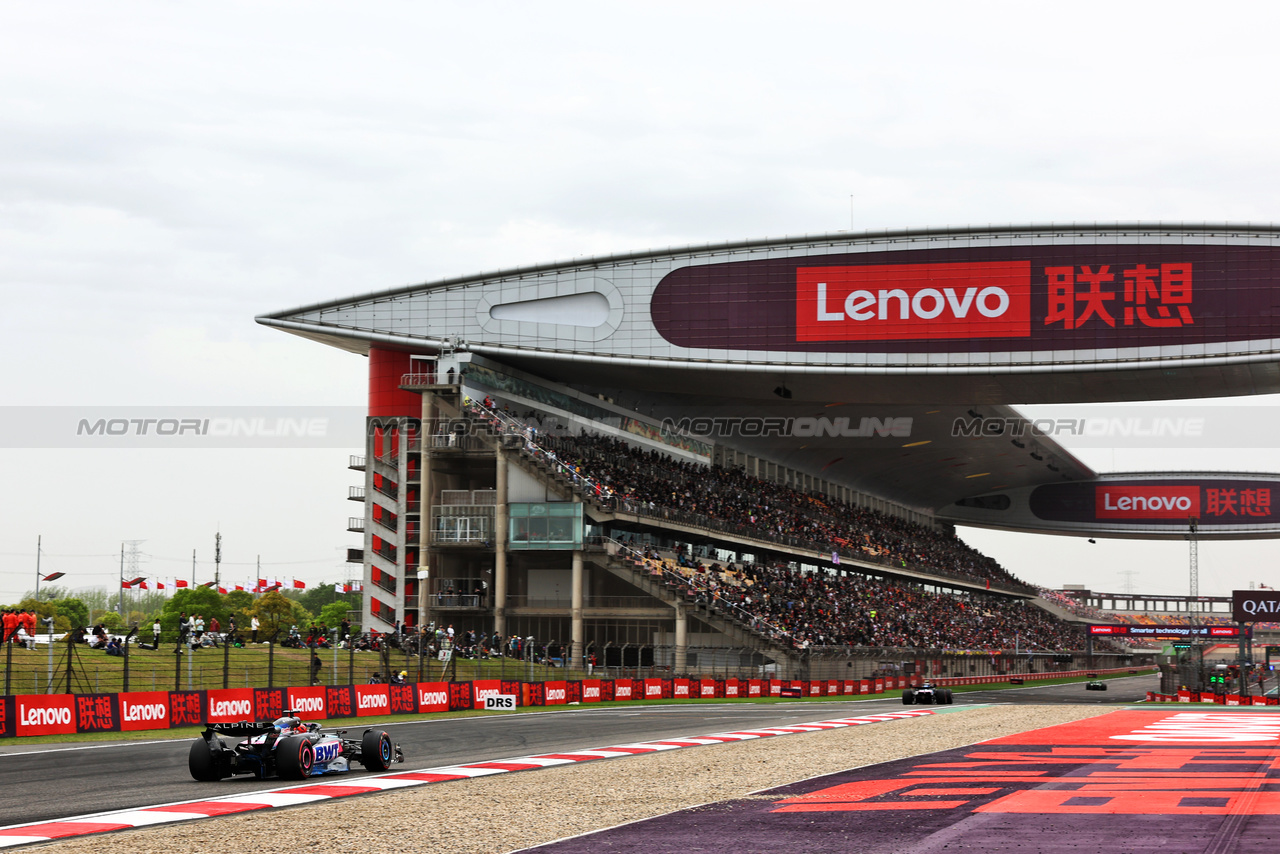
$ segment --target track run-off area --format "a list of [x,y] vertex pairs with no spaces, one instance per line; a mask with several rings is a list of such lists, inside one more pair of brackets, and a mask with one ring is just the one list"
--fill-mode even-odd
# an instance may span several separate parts
[[[407,762],[380,776],[360,771],[301,782],[240,778],[199,784],[187,774],[186,757],[192,738],[76,745],[6,743],[0,753],[0,846],[15,847],[81,835],[274,809],[494,775],[637,757],[759,739],[791,743],[790,736],[878,724],[890,739],[896,722],[921,717],[955,718],[994,706],[1092,704],[1110,713],[1069,724],[1009,734],[954,750],[868,765],[809,779],[799,772],[790,785],[544,845],[540,852],[733,850],[808,851],[929,851],[960,847],[994,851],[1081,851],[1081,834],[1123,827],[1129,850],[1244,851],[1280,830],[1280,772],[1271,769],[1280,752],[1280,715],[1261,707],[1235,710],[1215,705],[1139,704],[1155,683],[1154,676],[1108,680],[1107,692],[1087,692],[1080,683],[957,693],[952,707],[904,707],[896,696],[874,700],[764,703],[701,703],[568,709],[552,712],[444,718],[382,724],[403,747]],[[31,798],[31,791],[58,792],[57,798]]]

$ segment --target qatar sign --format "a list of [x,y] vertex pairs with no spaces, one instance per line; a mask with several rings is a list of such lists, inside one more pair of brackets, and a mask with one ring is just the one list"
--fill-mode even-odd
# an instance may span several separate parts
[[1257,590],[1232,590],[1232,619],[1238,623],[1269,622],[1280,622],[1280,592]]
[[1074,243],[894,250],[769,258],[676,267],[655,285],[649,307],[655,330],[666,341],[683,347],[824,352],[1016,352],[1207,344],[1280,337],[1280,315],[1271,310],[1271,295],[1280,285],[1280,248],[1267,246],[1185,244],[1173,242],[1124,244]]

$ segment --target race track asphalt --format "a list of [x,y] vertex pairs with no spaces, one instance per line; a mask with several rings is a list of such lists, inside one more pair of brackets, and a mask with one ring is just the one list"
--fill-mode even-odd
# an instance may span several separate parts
[[[793,701],[769,704],[706,701],[679,705],[576,707],[536,713],[425,720],[390,724],[345,723],[354,737],[369,726],[386,729],[403,748],[406,762],[395,770],[408,770],[542,753],[566,752],[625,742],[659,740],[719,731],[766,727],[903,709],[898,691],[880,698],[860,700]],[[174,740],[80,745],[36,744],[8,741],[0,748],[0,825],[45,821],[100,812],[278,788],[281,781],[239,777],[211,784],[192,781],[186,766],[192,738]],[[1098,703],[1117,706],[1141,701],[1156,685],[1155,675],[1108,680],[1108,692],[1086,692],[1082,683],[956,693],[954,705],[991,704]],[[346,777],[355,780],[366,772],[358,767]]]

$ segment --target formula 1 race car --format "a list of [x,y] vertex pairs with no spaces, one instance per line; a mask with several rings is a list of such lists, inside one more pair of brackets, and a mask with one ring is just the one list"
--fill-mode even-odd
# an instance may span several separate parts
[[1085,686],[1086,690],[1094,690],[1105,691],[1107,690],[1107,686],[1105,682],[1097,680],[1093,680],[1086,683]]
[[[207,724],[203,735],[193,743],[189,755],[189,771],[197,781],[216,781],[236,774],[253,774],[259,778],[274,776],[286,779],[299,779],[348,771],[353,760],[371,771],[387,771],[394,762],[404,762],[402,749],[393,743],[385,731],[367,729],[359,741],[342,738],[344,730],[329,734],[323,733],[319,724],[304,722],[290,712],[274,721]],[[242,740],[228,744],[223,735]]]
[[952,690],[945,688],[935,687],[932,683],[926,682],[920,687],[915,689],[903,689],[902,700],[903,705],[924,704],[935,704],[940,705],[953,703]]

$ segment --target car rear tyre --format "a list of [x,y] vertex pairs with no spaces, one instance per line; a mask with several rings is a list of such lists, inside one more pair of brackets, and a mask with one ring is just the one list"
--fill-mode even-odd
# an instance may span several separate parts
[[949,705],[953,703],[953,693],[951,689],[942,689],[941,703]]
[[905,689],[902,694],[902,705],[912,705],[916,703],[915,693],[913,689]]
[[360,762],[370,771],[386,771],[390,768],[394,759],[394,750],[390,736],[384,731],[367,730],[362,737]]
[[199,738],[192,745],[189,754],[189,769],[192,776],[196,781],[209,782],[221,780],[224,775],[207,741],[203,738]]
[[306,779],[311,775],[314,765],[315,758],[314,749],[309,739],[304,736],[294,736],[284,740],[276,746],[277,772],[279,777],[287,779]]

